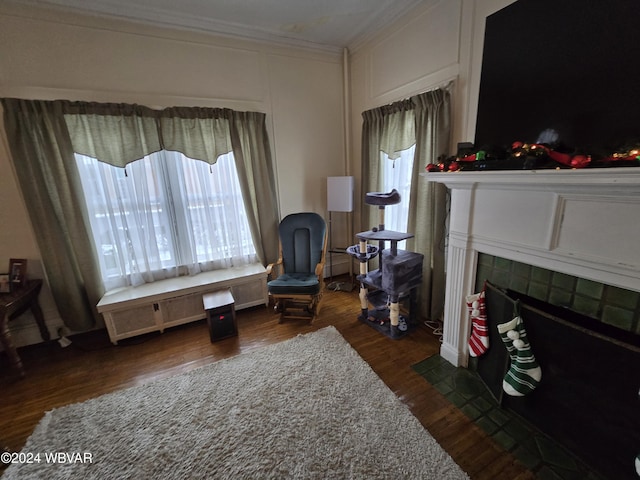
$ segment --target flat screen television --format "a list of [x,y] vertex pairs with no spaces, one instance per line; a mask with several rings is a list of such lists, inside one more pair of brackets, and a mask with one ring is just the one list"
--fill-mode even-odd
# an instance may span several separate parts
[[546,143],[558,151],[591,155],[594,160],[605,158],[612,153],[640,145],[640,0],[520,0],[487,17],[474,148],[487,150],[497,155],[510,149],[513,142]]

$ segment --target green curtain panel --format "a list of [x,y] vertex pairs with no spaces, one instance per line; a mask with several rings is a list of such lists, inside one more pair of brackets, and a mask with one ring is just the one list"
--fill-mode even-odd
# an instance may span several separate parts
[[408,230],[416,235],[407,242],[409,248],[424,254],[423,271],[423,280],[418,299],[422,313],[428,318],[435,320],[441,318],[444,310],[445,288],[445,251],[447,196],[447,190],[443,184],[425,181],[420,175],[428,163],[435,163],[438,157],[448,152],[451,140],[451,83],[447,87],[410,97],[415,106],[416,145],[409,211]]
[[265,266],[277,260],[279,243],[278,230],[280,215],[275,178],[275,167],[273,163],[266,125],[266,116],[262,113],[229,111],[231,141],[245,206],[247,213],[250,217],[249,222],[257,254]]
[[43,265],[52,294],[62,319],[71,330],[80,331],[93,327],[99,315],[94,307],[103,293],[98,265],[93,253],[89,223],[83,204],[78,195],[81,187],[70,137],[64,118],[62,104],[53,102],[3,99],[4,121],[7,138],[18,181],[30,218],[42,258]]

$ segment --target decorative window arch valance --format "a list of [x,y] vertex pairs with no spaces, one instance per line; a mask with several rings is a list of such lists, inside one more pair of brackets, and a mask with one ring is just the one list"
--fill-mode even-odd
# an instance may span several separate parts
[[62,102],[64,117],[75,152],[93,157],[115,166],[122,167],[151,153],[163,150],[178,151],[191,158],[202,160],[213,165],[219,156],[231,151],[230,119],[233,114],[233,110],[217,108],[174,107],[157,110],[138,105],[79,102]]
[[390,160],[396,159],[400,156],[400,152],[409,148],[416,142],[414,103],[409,99],[395,102],[385,106],[363,112],[365,124],[373,130],[378,131],[378,151],[385,152]]

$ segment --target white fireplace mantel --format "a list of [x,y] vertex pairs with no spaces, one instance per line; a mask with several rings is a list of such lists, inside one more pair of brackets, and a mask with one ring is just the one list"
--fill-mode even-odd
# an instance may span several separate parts
[[425,180],[445,184],[451,191],[443,341],[440,355],[455,365],[467,366],[470,325],[464,301],[466,295],[473,293],[478,253],[485,253],[631,290],[640,291],[640,207],[640,168],[597,168],[577,170],[468,171],[424,174]]

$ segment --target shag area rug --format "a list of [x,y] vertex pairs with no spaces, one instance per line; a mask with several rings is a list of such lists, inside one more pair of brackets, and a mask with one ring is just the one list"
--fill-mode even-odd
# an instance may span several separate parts
[[466,475],[333,326],[214,363],[180,375],[123,390],[47,412],[21,451],[23,463],[10,464],[2,479],[288,479],[469,479]]

